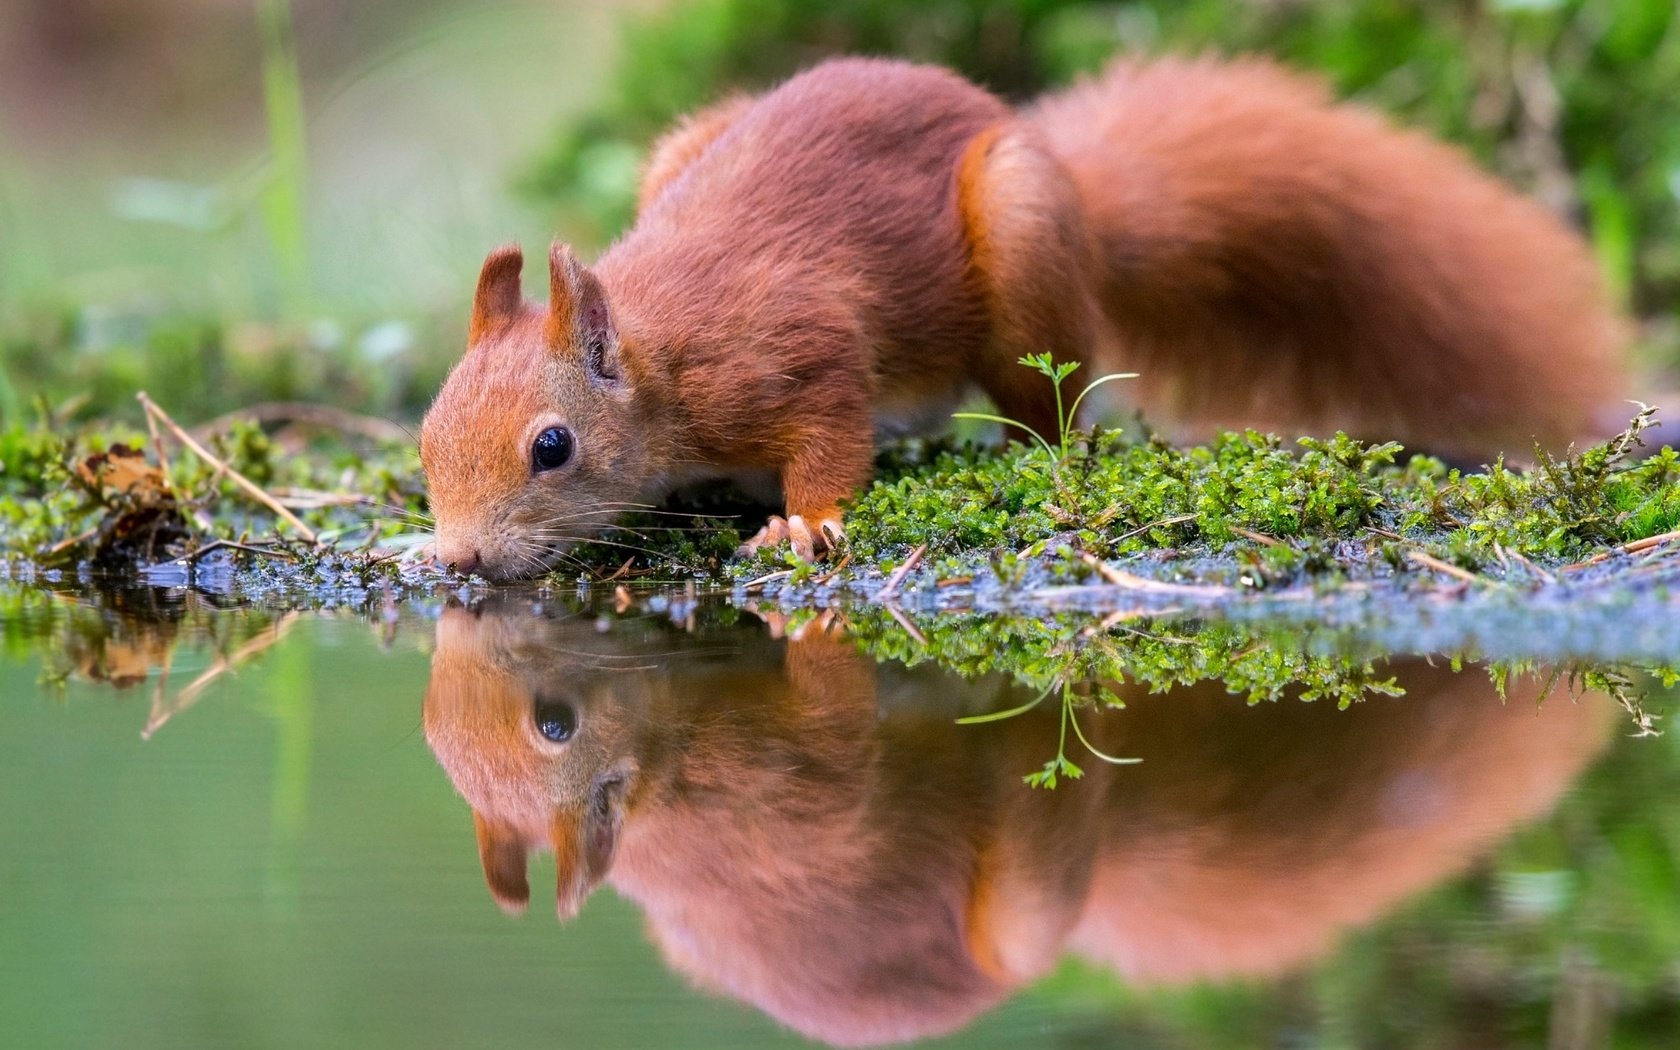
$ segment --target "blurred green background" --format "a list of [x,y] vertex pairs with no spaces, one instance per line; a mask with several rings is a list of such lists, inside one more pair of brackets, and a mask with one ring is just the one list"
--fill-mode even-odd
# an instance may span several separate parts
[[420,411],[463,339],[465,302],[485,249],[515,238],[534,248],[556,233],[595,252],[628,222],[636,169],[647,143],[671,118],[732,88],[760,88],[829,53],[891,53],[951,65],[1009,98],[1024,98],[1096,68],[1113,52],[1264,52],[1325,75],[1337,91],[1464,144],[1481,162],[1545,201],[1588,233],[1610,283],[1641,322],[1640,361],[1670,387],[1680,369],[1680,22],[1673,0],[935,0],[914,4],[859,0],[800,5],[762,0],[489,0],[471,4],[438,0],[12,0],[0,10],[0,419],[30,415],[38,398],[81,415],[132,414],[131,393],[142,386],[190,420],[260,399],[326,397],[345,407],[409,417]]

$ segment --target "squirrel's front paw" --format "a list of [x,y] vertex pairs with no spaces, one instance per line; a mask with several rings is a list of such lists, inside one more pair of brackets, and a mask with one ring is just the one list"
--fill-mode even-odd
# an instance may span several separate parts
[[779,516],[771,516],[765,526],[737,550],[737,556],[750,556],[762,548],[777,546],[784,542],[790,542],[797,557],[809,562],[836,548],[845,535],[838,510],[817,516],[815,529],[803,516],[793,515],[785,519]]

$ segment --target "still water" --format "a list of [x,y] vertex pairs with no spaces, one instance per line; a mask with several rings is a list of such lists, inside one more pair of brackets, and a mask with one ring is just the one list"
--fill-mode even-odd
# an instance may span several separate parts
[[[0,1046],[356,1046],[753,1047],[931,1042],[956,1047],[1675,1046],[1680,1039],[1680,752],[1671,735],[1636,738],[1620,703],[1554,682],[1545,667],[1501,673],[1451,658],[1395,657],[1371,665],[1385,687],[1348,706],[1286,697],[1254,703],[1217,677],[1163,691],[1112,681],[1117,709],[1090,690],[1048,693],[1005,672],[969,676],[885,657],[909,644],[860,646],[845,617],[797,624],[700,600],[678,617],[644,603],[517,594],[344,613],[231,608],[179,590],[59,595],[0,589]],[[1084,774],[1046,790],[1022,782],[1060,754]]]

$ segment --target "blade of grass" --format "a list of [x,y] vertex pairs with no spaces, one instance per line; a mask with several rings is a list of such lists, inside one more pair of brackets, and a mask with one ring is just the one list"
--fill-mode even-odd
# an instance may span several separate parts
[[258,0],[257,12],[261,34],[263,87],[270,156],[269,176],[261,199],[269,239],[280,271],[282,305],[289,316],[299,316],[307,306],[308,268],[305,204],[307,171],[303,107],[290,0]]

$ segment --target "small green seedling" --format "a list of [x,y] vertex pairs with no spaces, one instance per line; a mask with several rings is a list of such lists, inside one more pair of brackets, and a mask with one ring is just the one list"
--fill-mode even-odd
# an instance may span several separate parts
[[1069,407],[1065,407],[1062,388],[1064,381],[1081,366],[1079,362],[1055,362],[1048,352],[1024,356],[1018,361],[1021,365],[1034,369],[1049,379],[1054,386],[1057,405],[1058,441],[1054,448],[1044,436],[1022,422],[995,414],[966,412],[954,414],[953,418],[998,423],[1021,430],[1031,436],[1044,450],[1053,466],[1066,454],[1080,405],[1087,395],[1100,386],[1115,380],[1136,378],[1138,373],[1112,373],[1101,376],[1083,388]]

